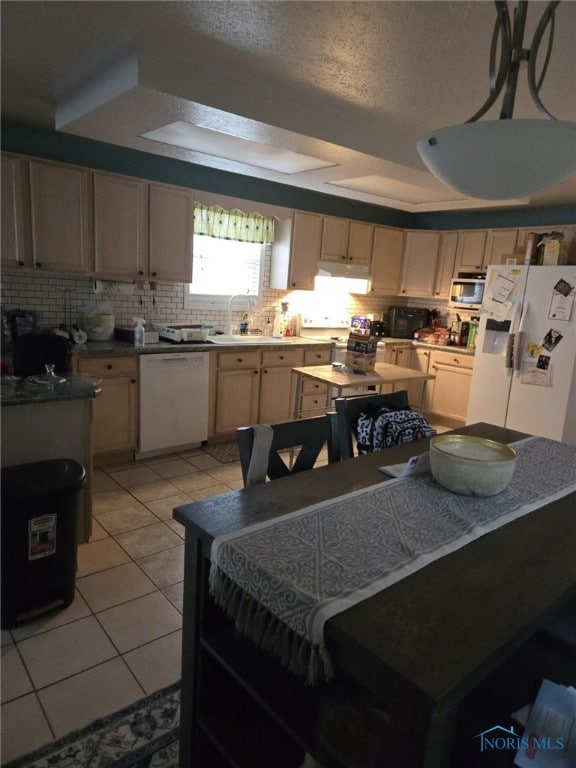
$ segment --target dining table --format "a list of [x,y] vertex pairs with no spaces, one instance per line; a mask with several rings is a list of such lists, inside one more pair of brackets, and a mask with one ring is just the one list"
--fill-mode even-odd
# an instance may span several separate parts
[[418,407],[422,411],[425,381],[435,378],[433,374],[388,363],[376,363],[373,370],[367,371],[355,370],[343,365],[323,365],[295,367],[292,370],[296,377],[295,394],[293,414],[294,418],[300,418],[300,405],[303,388],[303,382],[307,379],[328,385],[327,392],[326,407],[330,408],[330,401],[334,390],[337,397],[342,397],[345,390],[353,388],[368,387],[381,392],[383,387],[398,384],[410,384],[414,382],[422,382],[420,399]]
[[[576,495],[574,488],[548,496],[542,504],[441,554],[394,582],[328,617],[323,627],[323,639],[332,664],[331,675],[311,683],[298,677],[274,654],[246,636],[234,619],[245,596],[218,607],[210,593],[216,543],[259,527],[283,522],[303,510],[398,483],[380,468],[404,463],[428,450],[428,438],[176,507],[172,516],[185,527],[180,756],[180,768],[214,766],[299,768],[305,758],[324,768],[378,768],[389,765],[405,768],[470,768],[479,750],[477,734],[494,727],[504,727],[504,716],[530,702],[546,670],[530,667],[532,643],[548,620],[576,597]],[[521,446],[531,435],[479,422],[453,432]],[[409,483],[398,487],[396,515],[409,520],[419,505]],[[568,456],[568,481],[575,481],[573,456]],[[474,504],[474,500],[454,494],[453,504]],[[543,450],[562,450],[566,447],[550,441]],[[513,753],[507,762],[485,762],[478,765],[512,765]],[[502,495],[491,497],[494,506],[502,501]]]

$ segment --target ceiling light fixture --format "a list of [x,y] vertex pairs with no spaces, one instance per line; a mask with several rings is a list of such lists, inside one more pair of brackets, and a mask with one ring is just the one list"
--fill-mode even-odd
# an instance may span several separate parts
[[[539,95],[549,62],[553,43],[555,12],[560,0],[549,2],[536,29],[530,49],[522,48],[528,0],[520,0],[514,11],[514,24],[512,28],[507,0],[495,0],[497,14],[490,51],[490,95],[482,107],[464,124],[437,130],[418,141],[417,148],[423,160],[434,175],[467,196],[495,200],[527,196],[561,181],[576,170],[576,123],[556,120],[542,104]],[[522,61],[527,61],[528,86],[531,97],[544,119],[512,119],[519,70]],[[477,122],[496,101],[506,84],[499,120]],[[539,47],[548,26],[549,30],[547,51],[540,77],[536,76],[536,63]],[[500,53],[498,71],[495,64],[499,47]]]

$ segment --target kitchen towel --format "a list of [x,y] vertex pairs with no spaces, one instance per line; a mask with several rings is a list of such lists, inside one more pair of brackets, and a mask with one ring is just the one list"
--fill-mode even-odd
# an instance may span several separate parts
[[518,454],[514,476],[509,488],[494,497],[471,497],[454,494],[437,485],[430,474],[390,480],[214,539],[211,555],[210,586],[214,599],[236,623],[236,627],[279,658],[283,665],[312,684],[331,678],[332,666],[323,641],[323,626],[329,618],[371,596],[444,555],[505,524],[576,489],[576,448],[548,439],[531,437],[514,444]]

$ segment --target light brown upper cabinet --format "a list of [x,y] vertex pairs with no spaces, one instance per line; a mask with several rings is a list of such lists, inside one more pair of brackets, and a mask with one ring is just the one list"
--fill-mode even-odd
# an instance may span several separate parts
[[76,274],[90,274],[93,269],[92,175],[90,171],[66,165],[33,160],[29,164],[33,266],[38,269]]
[[153,279],[187,283],[192,281],[193,234],[194,224],[194,192],[188,189],[158,184],[150,184],[149,193],[150,228],[149,251],[149,276]]
[[0,229],[2,265],[6,267],[22,267],[31,266],[32,260],[31,256],[29,196],[28,165],[23,159],[3,153],[1,168],[1,225]]
[[449,296],[452,277],[453,275],[458,239],[458,232],[442,232],[441,234],[436,273],[436,278],[433,294],[435,298],[446,298]]
[[403,260],[403,271],[400,291],[401,295],[420,297],[431,297],[434,293],[434,289],[436,281],[437,264],[441,238],[440,233],[428,231],[407,231],[405,242]]
[[369,293],[376,296],[399,295],[402,272],[402,264],[405,234],[404,230],[379,226],[375,226],[371,266],[371,282]]
[[148,182],[127,177],[96,172],[94,176],[94,236],[95,272],[97,276],[130,280],[147,276],[148,254]]
[[496,230],[490,230],[488,233],[484,257],[484,267],[493,264],[505,264],[508,258],[515,258],[519,261],[522,261],[522,257],[515,254],[518,237],[518,229],[498,229]]
[[318,264],[320,256],[322,237],[323,217],[315,214],[296,211],[291,218],[278,222],[275,228],[275,239],[272,250],[270,287],[276,289],[289,289],[314,290],[314,280],[318,272]]
[[320,259],[324,261],[339,262],[369,266],[371,261],[374,232],[374,224],[331,217],[324,217],[323,226],[321,254]]
[[454,272],[455,276],[460,271],[472,272],[483,269],[484,263],[484,253],[486,246],[488,232],[485,230],[471,230],[459,232]]

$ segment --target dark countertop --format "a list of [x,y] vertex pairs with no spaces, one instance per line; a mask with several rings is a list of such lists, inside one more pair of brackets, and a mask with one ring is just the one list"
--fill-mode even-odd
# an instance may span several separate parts
[[332,341],[320,342],[299,337],[296,341],[293,336],[291,340],[278,339],[276,344],[270,342],[243,344],[214,344],[209,342],[181,343],[173,343],[166,341],[148,344],[142,347],[137,347],[129,343],[115,340],[105,341],[90,341],[81,345],[74,345],[72,349],[72,355],[76,357],[97,357],[120,356],[181,352],[227,351],[243,349],[257,350],[268,349],[310,347],[326,348],[332,345]]
[[90,399],[96,397],[100,392],[100,388],[85,376],[69,374],[66,383],[50,388],[28,383],[24,378],[9,376],[3,376],[1,380],[1,406],[26,405],[62,401]]

